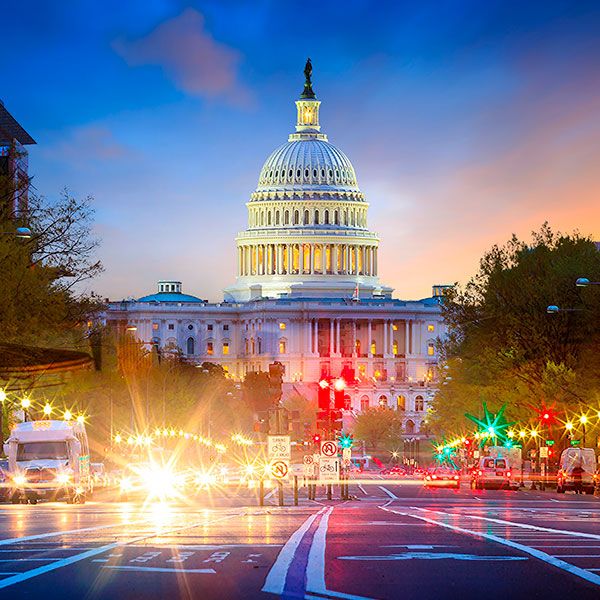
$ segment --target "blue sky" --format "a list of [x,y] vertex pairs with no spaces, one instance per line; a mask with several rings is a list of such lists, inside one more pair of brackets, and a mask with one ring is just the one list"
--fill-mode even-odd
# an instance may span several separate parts
[[596,2],[369,2],[365,1],[327,2],[220,1],[188,3],[163,0],[120,2],[67,1],[59,3],[21,0],[3,6],[3,68],[0,98],[38,142],[29,155],[37,189],[52,199],[66,186],[75,194],[95,196],[97,234],[103,239],[99,254],[107,271],[91,286],[97,293],[115,299],[152,291],[158,278],[181,278],[187,292],[218,301],[222,288],[235,280],[235,233],[246,226],[246,205],[266,156],[293,130],[296,98],[302,88],[304,60],[312,57],[314,86],[320,101],[323,130],[352,160],[362,189],[370,203],[369,226],[381,235],[380,278],[404,298],[428,296],[432,284],[463,281],[475,271],[480,255],[494,243],[503,243],[514,231],[523,237],[546,221],[560,230],[578,229],[600,240],[600,5]]

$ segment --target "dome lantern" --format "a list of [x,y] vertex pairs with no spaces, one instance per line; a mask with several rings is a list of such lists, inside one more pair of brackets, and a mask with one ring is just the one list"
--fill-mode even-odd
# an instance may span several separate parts
[[305,79],[304,89],[299,100],[296,101],[297,111],[297,119],[296,132],[308,133],[312,132],[317,133],[320,131],[319,118],[319,113],[320,101],[318,101],[312,88],[312,83],[311,79],[312,71],[312,66],[310,58],[308,58],[304,69]]

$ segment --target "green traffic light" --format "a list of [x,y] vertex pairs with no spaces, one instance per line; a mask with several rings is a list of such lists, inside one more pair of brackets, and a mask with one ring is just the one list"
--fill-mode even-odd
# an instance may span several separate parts
[[353,446],[353,440],[352,436],[348,435],[342,435],[340,438],[339,443],[340,441],[340,446],[345,449],[352,448]]

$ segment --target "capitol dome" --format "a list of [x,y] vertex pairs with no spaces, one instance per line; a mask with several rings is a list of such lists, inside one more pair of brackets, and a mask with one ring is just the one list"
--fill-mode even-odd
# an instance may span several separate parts
[[368,204],[358,185],[355,170],[348,157],[328,140],[319,123],[320,102],[312,89],[312,66],[309,59],[306,66],[304,91],[296,101],[297,117],[295,132],[290,134],[287,142],[275,149],[263,164],[257,186],[248,203],[248,228],[237,236],[238,259],[236,284],[225,290],[225,300],[242,301],[265,297],[346,297],[391,295],[391,289],[382,287],[378,282],[377,271],[378,236],[367,228]]

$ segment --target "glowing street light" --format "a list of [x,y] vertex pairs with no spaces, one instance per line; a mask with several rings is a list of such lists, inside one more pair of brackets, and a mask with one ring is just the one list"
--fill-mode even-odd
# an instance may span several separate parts
[[581,415],[579,419],[579,422],[583,425],[585,425],[588,421],[588,419],[586,415]]
[[64,415],[63,416],[65,421],[71,421],[73,417],[73,416],[70,410],[67,409],[64,413]]
[[565,424],[565,428],[567,431],[571,431],[572,430],[574,426],[572,422],[566,422]]
[[48,403],[46,403],[43,408],[43,412],[45,416],[50,416],[52,412],[52,408],[50,404]]
[[3,403],[6,401],[7,397],[7,395],[4,389],[0,389],[0,402]]
[[21,407],[25,410],[27,410],[31,405],[31,400],[28,398],[23,398],[21,401]]

